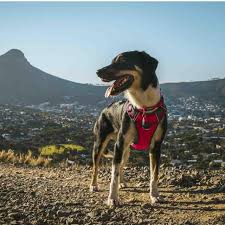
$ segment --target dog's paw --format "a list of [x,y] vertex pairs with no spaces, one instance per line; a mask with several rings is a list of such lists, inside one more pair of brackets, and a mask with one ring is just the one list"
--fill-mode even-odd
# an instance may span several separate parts
[[127,183],[123,182],[124,183],[120,183],[119,186],[120,189],[128,187]]
[[108,197],[107,205],[111,207],[115,207],[120,205],[120,201],[116,198],[112,198]]
[[150,196],[151,202],[153,204],[157,203],[161,203],[165,201],[164,200],[161,196]]
[[95,192],[99,191],[99,189],[98,185],[90,185],[90,190],[91,192]]

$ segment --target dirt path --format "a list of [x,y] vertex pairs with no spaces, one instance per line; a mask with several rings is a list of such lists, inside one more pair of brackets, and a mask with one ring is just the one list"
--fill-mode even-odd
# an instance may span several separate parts
[[130,180],[128,188],[121,190],[121,199],[123,203],[120,207],[114,208],[109,208],[105,203],[107,198],[110,175],[110,168],[103,168],[100,177],[100,183],[101,191],[97,193],[89,193],[90,167],[66,168],[32,168],[16,167],[12,165],[0,164],[0,224],[98,224],[194,224],[225,224],[225,171],[211,171],[179,170],[165,168],[161,170],[160,186],[160,190],[165,199],[165,203],[151,206],[148,195],[148,174],[149,172],[147,167],[126,169],[126,178]]

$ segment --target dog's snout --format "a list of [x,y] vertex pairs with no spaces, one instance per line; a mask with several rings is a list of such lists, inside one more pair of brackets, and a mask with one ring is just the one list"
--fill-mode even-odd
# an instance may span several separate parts
[[97,72],[96,72],[99,77],[103,76],[104,75],[106,71],[106,67],[103,68],[99,69],[98,68]]
[[115,71],[116,70],[112,70],[114,69],[109,66],[107,66],[102,68],[98,70],[97,70],[96,74],[100,77],[103,77],[107,75],[107,76],[110,75],[114,75]]
[[96,73],[99,77],[101,73],[101,69],[100,69],[96,71]]

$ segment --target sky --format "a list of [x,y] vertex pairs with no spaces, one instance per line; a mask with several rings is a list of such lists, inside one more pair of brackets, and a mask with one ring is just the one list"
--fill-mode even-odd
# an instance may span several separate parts
[[133,50],[145,51],[159,61],[157,73],[160,83],[171,82],[206,80],[217,77],[225,78],[225,2],[151,2],[85,2],[0,2],[0,56],[12,48],[20,49],[32,65],[44,71],[56,76],[69,80],[82,83],[101,84],[96,75],[96,70],[111,63],[112,58],[121,52]]

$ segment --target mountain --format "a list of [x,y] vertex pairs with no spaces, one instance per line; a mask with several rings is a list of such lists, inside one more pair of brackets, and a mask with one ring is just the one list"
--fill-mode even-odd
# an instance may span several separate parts
[[33,104],[37,104],[42,103],[48,101],[55,103],[63,102],[66,99],[70,99],[70,101],[75,101],[82,102],[85,104],[92,104],[102,100],[106,88],[102,86],[97,86],[86,84],[82,84],[73,82],[59,78],[55,76],[49,74],[31,65],[20,50],[13,49],[0,56],[0,103],[9,103],[13,104],[18,103]]
[[[13,104],[21,103],[28,104],[39,104],[48,101],[52,103],[62,103],[66,101],[72,102],[77,101],[83,104],[95,104],[105,99],[104,98],[105,86],[98,86],[73,82],[53,76],[31,65],[20,50],[13,49],[0,56],[0,104],[4,103]],[[223,101],[225,100],[225,79],[216,80],[193,82],[172,83],[162,84],[161,86],[162,90],[165,95],[175,98],[180,97],[195,96],[204,99],[209,99]]]
[[225,79],[217,79],[215,80],[203,81],[191,82],[171,83],[162,84],[161,87],[162,91],[168,96],[173,97],[183,97],[194,96],[200,98],[204,100],[205,99],[214,101],[218,102],[221,101],[225,101]]

